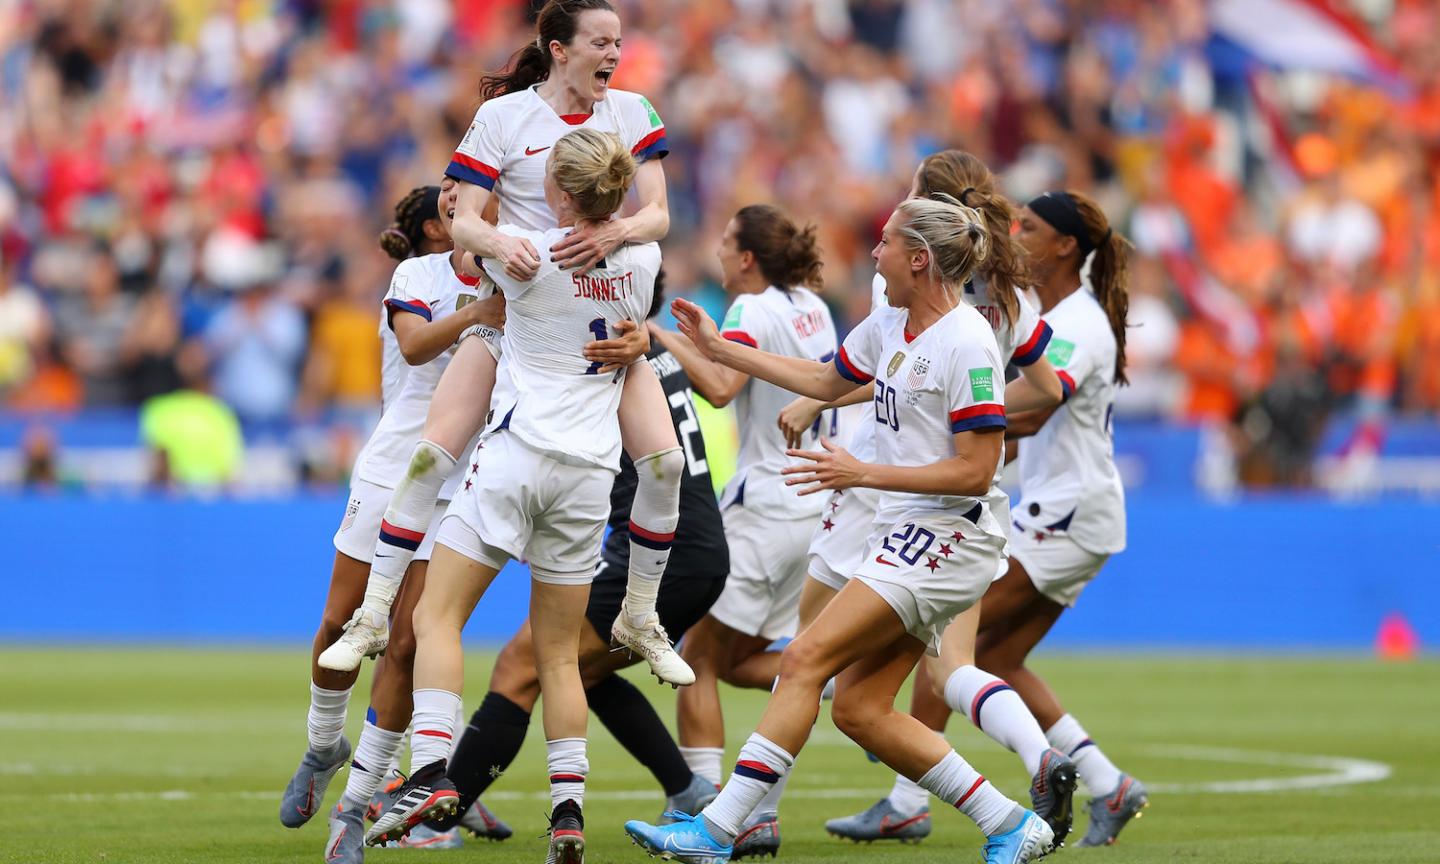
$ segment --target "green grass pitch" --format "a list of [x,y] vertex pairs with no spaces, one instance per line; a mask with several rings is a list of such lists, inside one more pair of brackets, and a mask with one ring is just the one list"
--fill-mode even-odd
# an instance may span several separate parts
[[[1065,849],[1049,860],[1097,862],[1440,862],[1440,661],[1388,664],[1364,659],[1045,655],[1036,664],[1115,761],[1153,786],[1152,805],[1112,849]],[[289,650],[121,650],[9,649],[0,654],[0,777],[6,815],[0,862],[320,862],[326,834],[323,816],[298,831],[281,828],[276,818],[278,795],[303,750],[307,660],[304,648]],[[849,845],[824,834],[822,820],[862,809],[888,789],[892,776],[843,738],[823,713],[782,807],[783,861],[968,862],[977,860],[982,839],[966,818],[937,806],[935,833],[921,846]],[[485,800],[516,829],[516,837],[500,845],[473,841],[460,851],[374,850],[366,860],[388,864],[412,861],[543,862],[546,801],[542,742],[537,722],[518,762]],[[646,862],[621,832],[625,818],[657,816],[662,799],[651,778],[592,721],[590,798],[586,807],[589,862]],[[1006,792],[1023,800],[1027,785],[1018,761],[957,718],[949,732],[958,749]],[[765,694],[726,691],[729,759],[759,717]],[[467,704],[478,703],[492,656],[476,652],[467,659]],[[673,693],[644,678],[663,716],[673,718]],[[356,737],[366,702],[363,682],[353,700],[349,736]],[[345,783],[342,771],[328,795],[332,804]]]

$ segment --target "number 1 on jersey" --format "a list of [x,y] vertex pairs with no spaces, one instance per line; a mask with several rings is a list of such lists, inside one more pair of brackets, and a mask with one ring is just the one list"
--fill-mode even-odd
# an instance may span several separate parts
[[[603,318],[596,318],[591,321],[588,326],[589,332],[599,341],[609,338],[606,323]],[[598,374],[603,363],[594,360],[584,374],[591,375]]]

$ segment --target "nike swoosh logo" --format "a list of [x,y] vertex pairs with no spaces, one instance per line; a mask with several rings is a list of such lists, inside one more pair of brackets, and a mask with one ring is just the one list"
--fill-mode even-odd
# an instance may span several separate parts
[[545,146],[547,147],[535,148],[526,147],[525,151],[525,155],[532,156],[550,149],[550,145]]
[[879,563],[884,565],[898,568],[898,565],[883,558],[883,555],[877,555],[875,560]]

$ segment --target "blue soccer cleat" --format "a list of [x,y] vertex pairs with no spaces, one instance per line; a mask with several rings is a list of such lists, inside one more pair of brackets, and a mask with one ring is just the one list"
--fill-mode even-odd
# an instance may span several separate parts
[[1054,834],[1049,825],[1028,809],[1020,824],[1008,832],[989,836],[983,850],[985,864],[1021,864],[1039,859],[1054,849]]
[[672,823],[661,826],[654,826],[639,820],[628,821],[624,827],[631,839],[650,854],[690,864],[724,864],[730,860],[733,849],[731,845],[721,844],[710,833],[701,815],[693,816],[675,811],[665,813],[665,818],[674,819]]

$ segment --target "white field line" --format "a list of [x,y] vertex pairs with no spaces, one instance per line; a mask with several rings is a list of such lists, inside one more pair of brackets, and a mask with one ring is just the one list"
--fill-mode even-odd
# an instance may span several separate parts
[[[1381,781],[1392,775],[1391,766],[1380,762],[1344,757],[1183,745],[1166,747],[1148,747],[1143,751],[1150,756],[1191,761],[1317,769],[1319,773],[1292,776],[1192,783],[1147,783],[1147,789],[1160,794],[1234,794],[1313,790]],[[278,801],[279,789],[228,793],[219,791],[199,793],[181,789],[159,791],[106,793],[53,793],[46,798],[71,803],[101,803],[155,801],[191,801],[203,798],[220,798],[255,801]],[[875,788],[799,788],[787,789],[787,797],[816,800],[868,800],[884,792]],[[649,801],[661,798],[658,789],[587,790],[587,799],[607,801]],[[544,801],[549,799],[548,791],[497,790],[486,795],[486,801]],[[1436,794],[1430,787],[1404,788],[1407,793]],[[29,769],[29,763],[3,763],[0,769],[19,765]],[[0,799],[18,796],[0,795]]]

